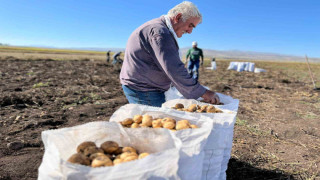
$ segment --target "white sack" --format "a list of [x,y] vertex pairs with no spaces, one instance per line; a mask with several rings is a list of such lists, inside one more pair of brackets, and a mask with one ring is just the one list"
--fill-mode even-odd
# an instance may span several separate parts
[[246,71],[250,72],[254,72],[255,68],[255,63],[247,62],[230,62],[229,66],[228,66],[227,70],[235,70],[239,72]]
[[[179,154],[182,142],[171,133],[163,129],[157,129],[153,130],[147,129],[141,129],[141,131],[134,131],[131,129],[123,129],[118,123],[110,122],[93,122],[82,125],[55,130],[42,131],[42,140],[45,147],[45,151],[42,162],[39,168],[38,180],[73,179],[77,180],[88,179],[94,180],[105,179],[119,180],[126,179],[180,179],[177,175]],[[94,168],[87,166],[69,163],[67,160],[72,154],[76,153],[76,149],[79,144],[85,141],[93,141],[99,146],[104,142],[110,140],[115,141],[121,146],[130,146],[134,147],[141,152],[149,152],[151,154],[145,158],[124,163],[115,166]]]
[[[230,158],[233,139],[233,133],[239,102],[237,99],[233,99],[229,96],[223,95],[221,99],[226,99],[229,101],[224,105],[213,105],[222,110],[224,113],[195,113],[179,111],[175,110],[178,114],[196,117],[200,119],[202,116],[206,116],[210,118],[213,124],[213,128],[208,138],[207,143],[204,148],[205,155],[204,159],[203,168],[202,179],[210,180],[213,179],[225,179],[226,175],[226,171],[228,166],[228,162]],[[209,104],[201,102],[191,99],[176,99],[165,102],[162,106],[164,108],[169,108],[173,107],[176,103],[180,103],[187,107],[192,104],[205,105]]]
[[[110,119],[110,121],[115,121],[119,122],[127,118],[131,118],[135,115],[139,114],[143,115],[146,114],[150,115],[154,118],[161,118],[170,117],[178,121],[184,119],[188,120],[192,124],[196,125],[200,128],[194,129],[190,129],[180,130],[173,133],[182,141],[182,145],[180,153],[179,165],[178,174],[181,179],[200,179],[202,172],[202,167],[204,155],[202,151],[205,145],[212,128],[212,124],[210,118],[203,116],[195,117],[180,113],[175,110],[170,109],[166,108],[160,108],[142,105],[132,104],[128,104],[121,107],[114,113]],[[133,130],[139,131],[144,128],[138,128]]]
[[254,71],[254,73],[257,73],[266,72],[266,70],[261,68],[255,68]]
[[245,66],[244,71],[254,72],[255,67],[255,63],[247,62],[245,62]]
[[[188,106],[192,104],[204,105],[208,105],[208,103],[197,101],[199,100],[189,99],[185,99],[176,88],[173,87],[168,90],[168,95],[166,98],[166,102],[162,104],[162,107],[170,108],[175,106],[175,104],[180,103],[185,104],[183,105]],[[230,111],[237,112],[239,104],[239,100],[238,99],[234,99],[230,96],[225,95],[220,93],[215,93],[219,96],[220,100],[223,104],[224,105],[213,105],[216,107],[223,110],[226,110],[226,113],[229,113]],[[173,100],[174,97],[178,97],[174,99]]]
[[237,71],[240,72],[244,71],[245,67],[245,63],[243,62],[238,62],[237,67]]
[[228,66],[227,70],[237,70],[237,66],[238,62],[230,62],[229,66]]

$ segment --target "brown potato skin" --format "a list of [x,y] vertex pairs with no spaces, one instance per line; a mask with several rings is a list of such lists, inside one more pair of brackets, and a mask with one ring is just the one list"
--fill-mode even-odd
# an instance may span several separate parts
[[134,122],[132,118],[126,118],[126,119],[120,122],[123,126],[127,126],[132,124]]
[[102,143],[100,147],[101,147],[101,150],[102,148],[104,152],[108,154],[113,154],[117,149],[118,151],[119,146],[116,142],[112,141],[107,141],[103,143]]
[[123,161],[122,159],[115,159],[113,162],[114,165],[116,165],[124,162]]
[[180,109],[184,108],[184,105],[180,103],[177,103],[175,106],[176,109]]
[[187,110],[190,112],[195,112],[197,109],[197,105],[195,104],[191,104],[188,108]]
[[153,120],[152,123],[152,127],[155,128],[161,128],[162,126],[161,120],[163,119],[156,119],[158,120]]
[[143,115],[142,122],[143,125],[150,127],[152,126],[152,119],[153,121],[152,116],[148,115]]
[[176,128],[175,127],[175,123],[174,123],[170,121],[168,122],[164,122],[163,124],[163,128],[172,129]]
[[92,161],[91,166],[94,167],[110,166],[114,165],[113,164],[113,163],[109,157],[105,156],[99,156],[97,157]]
[[136,148],[135,150],[133,147],[126,146],[128,147],[123,147],[122,152],[125,153],[123,152],[136,153],[137,154]]
[[136,123],[140,124],[142,122],[143,116],[141,115],[136,115],[133,117],[133,121]]
[[88,157],[92,154],[98,153],[99,152],[103,153],[104,151],[100,148],[95,147],[93,146],[89,146],[91,147],[86,147],[88,148],[84,149],[83,154]]
[[97,153],[91,154],[89,157],[89,158],[91,161],[97,157],[100,156],[106,156],[106,154],[99,152]]
[[176,130],[179,130],[186,129],[190,128],[189,123],[187,120],[180,120],[182,121],[178,121],[176,125]]
[[131,126],[131,128],[139,128],[140,127],[138,123],[133,123]]
[[71,163],[79,164],[88,166],[90,165],[90,161],[88,157],[87,157],[81,153],[77,153],[75,154],[74,154],[70,157],[69,158],[67,161]]
[[83,152],[85,148],[86,149],[88,147],[92,146],[96,147],[96,144],[94,142],[90,141],[86,141],[82,143],[77,146],[77,152],[80,153],[78,152]]

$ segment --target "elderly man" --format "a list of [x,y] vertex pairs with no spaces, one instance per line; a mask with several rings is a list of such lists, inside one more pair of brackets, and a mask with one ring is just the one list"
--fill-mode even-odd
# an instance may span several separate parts
[[[192,48],[188,50],[186,57],[186,61],[188,62],[187,69],[188,69],[188,73],[192,76],[198,81],[199,75],[199,69],[200,59],[201,61],[201,65],[203,65],[203,54],[202,49],[198,48],[197,46],[197,42],[195,41],[193,42],[192,43]],[[190,59],[188,58],[190,57]],[[189,59],[189,62],[188,60]]]
[[183,63],[180,59],[179,48],[177,38],[181,38],[186,33],[192,33],[193,29],[202,21],[202,16],[196,6],[192,2],[184,1],[173,8],[165,15],[147,22],[136,29],[131,35],[128,40],[125,52],[124,61],[120,75],[120,80],[125,95],[129,102],[135,104],[142,104],[160,107],[165,101],[165,92],[169,89],[170,85],[174,85],[185,98],[192,99],[203,98],[205,102],[216,104],[220,102],[218,95],[214,92],[206,89],[202,86],[194,79],[189,75]]

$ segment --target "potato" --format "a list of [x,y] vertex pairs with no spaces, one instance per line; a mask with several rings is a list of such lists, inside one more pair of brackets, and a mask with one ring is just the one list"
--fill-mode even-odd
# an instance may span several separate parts
[[179,130],[186,129],[190,128],[189,123],[187,120],[181,120],[183,121],[178,121],[176,125],[176,130]]
[[77,150],[78,154],[79,152],[83,152],[85,148],[90,147],[91,146],[96,147],[96,144],[94,142],[90,141],[86,141],[78,145]]
[[91,161],[97,157],[100,156],[108,156],[106,154],[99,152],[97,153],[91,154],[89,157],[89,158]]
[[123,162],[126,162],[138,159],[138,156],[129,156],[125,158],[124,157]]
[[93,146],[89,146],[91,147],[86,147],[88,148],[84,149],[83,154],[88,157],[90,157],[91,154],[94,154],[100,152],[101,153],[105,152],[100,148],[95,147]]
[[122,150],[123,148],[124,147],[119,147],[116,151],[113,152],[114,155],[118,155],[124,152]]
[[139,128],[139,124],[137,123],[133,123],[131,126],[131,128]]
[[198,126],[196,125],[192,125],[194,124],[190,125],[190,128],[195,129],[193,128],[198,128]]
[[101,147],[101,150],[102,148],[104,152],[108,154],[111,154],[118,150],[119,146],[116,142],[112,141],[105,141],[107,142],[102,143],[100,147]]
[[133,147],[128,147],[130,146],[126,147],[123,147],[122,151],[123,153],[125,152],[129,152],[132,153],[130,152],[135,153],[137,154],[136,148],[135,150]]
[[139,127],[142,128],[148,128],[150,127],[144,124],[139,124]]
[[123,126],[131,125],[133,123],[133,119],[131,118],[126,118],[126,119],[120,122]]
[[162,118],[161,123],[164,124],[166,122],[173,122],[175,125],[176,122],[173,118],[167,117],[163,119]]
[[172,129],[176,128],[175,127],[175,123],[171,122],[173,121],[167,121],[169,122],[164,122],[163,124],[163,128]]
[[180,109],[184,108],[184,105],[180,103],[177,103],[175,106],[176,109]]
[[215,111],[215,107],[211,105],[207,107],[206,112],[209,113],[214,113]]
[[156,119],[158,120],[153,120],[152,123],[152,127],[155,128],[161,128],[162,126],[161,120],[163,119]]
[[121,154],[117,154],[119,155],[116,155],[115,159],[122,159],[120,158]]
[[109,157],[105,156],[99,156],[97,157],[92,161],[91,166],[94,167],[108,166],[112,166],[113,164],[113,163]]
[[135,115],[133,118],[133,120],[134,122],[139,124],[140,123],[142,122],[143,116],[141,115]]
[[138,159],[141,159],[149,155],[149,153],[145,153],[147,152],[139,154]]
[[196,104],[192,104],[188,107],[187,111],[190,112],[195,112],[197,109],[197,105]]
[[68,162],[78,164],[85,165],[89,166],[90,165],[90,161],[89,158],[84,155],[80,153],[75,153],[77,154],[74,154],[67,160]]
[[130,156],[134,156],[138,157],[138,155],[136,153],[132,152],[125,152],[120,155],[120,159],[124,160],[126,158]]
[[114,165],[116,165],[124,162],[123,161],[122,159],[115,159],[113,162]]
[[206,112],[206,110],[203,110],[199,109],[195,112],[202,113]]
[[190,126],[190,122],[187,120],[181,120],[176,123],[184,123],[188,125],[189,126]]
[[200,109],[200,110],[205,111],[206,111],[206,110],[208,106],[209,105],[202,105]]
[[150,127],[152,126],[152,120],[153,120],[152,116],[148,115],[143,115],[142,122],[142,124],[147,126]]

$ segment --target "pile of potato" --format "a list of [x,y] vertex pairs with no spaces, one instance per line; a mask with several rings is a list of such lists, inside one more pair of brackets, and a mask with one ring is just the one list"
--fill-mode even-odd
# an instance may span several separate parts
[[77,153],[72,155],[68,160],[68,162],[94,167],[111,166],[130,161],[138,159],[142,159],[150,154],[145,152],[139,154],[137,150],[132,147],[120,147],[116,142],[112,141],[107,141],[103,143],[102,143],[100,147],[97,147],[95,143],[90,141],[86,141],[77,146]]
[[171,109],[175,109],[179,111],[195,112],[202,113],[220,113],[224,112],[219,109],[214,107],[215,106],[209,105],[202,105],[202,106],[195,104],[191,104],[189,107],[185,108],[183,104],[179,103],[178,103]]
[[144,127],[157,128],[166,128],[175,131],[175,130],[179,130],[191,128],[198,128],[196,125],[190,124],[191,123],[187,120],[183,120],[177,121],[170,117],[153,119],[153,117],[149,115],[145,114],[147,115],[136,115],[132,118],[128,118],[120,122],[123,127],[132,128],[140,128]]

